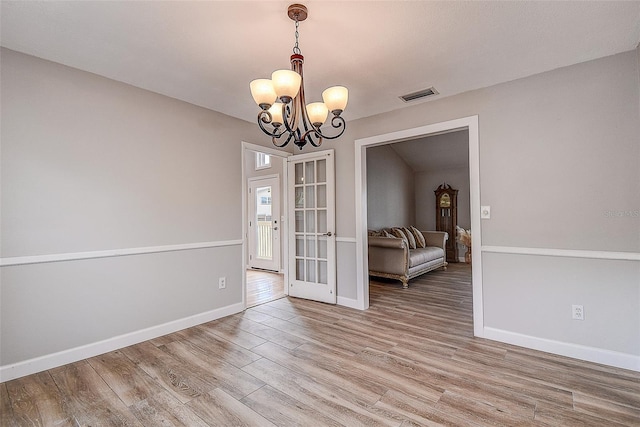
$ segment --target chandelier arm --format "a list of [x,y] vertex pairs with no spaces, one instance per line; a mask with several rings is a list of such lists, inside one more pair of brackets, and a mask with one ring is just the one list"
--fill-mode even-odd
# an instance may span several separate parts
[[342,128],[339,133],[334,136],[330,136],[323,134],[321,129],[318,128],[316,133],[320,135],[322,138],[331,140],[336,139],[343,135],[343,134],[346,129],[346,124],[344,119],[340,116],[334,116],[331,121],[331,126],[336,129]]
[[[281,138],[284,134],[285,130],[280,128],[279,126],[274,126],[273,130],[270,130],[265,127],[264,124],[270,124],[272,119],[270,113],[266,110],[262,110],[258,115],[258,122],[259,126],[264,133],[273,138],[273,140]],[[287,144],[278,146],[275,142],[273,143],[279,147],[282,147]],[[280,132],[277,131],[280,129]]]
[[283,136],[284,132],[284,131],[279,135],[275,136],[272,136],[272,142],[274,145],[275,146],[279,148],[285,147],[290,141],[293,135],[294,134],[289,133],[289,135],[285,141],[285,142],[279,145],[276,141],[278,139]]
[[[319,147],[322,143],[323,138],[319,128],[311,124],[306,113],[306,107],[302,112],[301,124],[304,129],[303,137],[302,135],[301,140],[307,142],[308,142],[315,147]],[[317,140],[318,141],[314,141],[314,135]]]
[[272,117],[271,113],[267,110],[261,110],[258,114],[258,123],[266,123],[268,124],[272,122]]
[[[319,147],[322,143],[322,135],[318,132],[319,128],[311,124],[306,111],[306,108],[302,107],[301,109],[301,115],[300,124],[303,128],[304,132],[300,138],[300,149],[308,142],[315,147]],[[304,92],[302,95],[302,101],[301,103],[304,107]],[[317,139],[317,141],[314,141],[314,135]],[[303,92],[303,88],[301,86],[301,91]]]
[[[312,145],[315,147],[319,147],[322,143],[323,141],[323,137],[322,135],[317,128],[313,127],[312,129],[307,130],[304,134],[302,139],[307,141]],[[317,141],[314,141],[314,135],[317,139]]]
[[[294,103],[295,103],[295,98],[285,105],[283,102],[282,111],[283,123],[286,130],[288,133],[293,134],[295,128],[296,110]],[[293,108],[288,107],[290,103]]]
[[274,136],[274,133],[276,133],[276,128],[272,131],[268,130],[265,126],[264,124],[271,124],[272,122],[272,117],[270,113],[266,110],[263,110],[258,113],[258,119],[257,121],[259,126],[264,133],[270,136]]

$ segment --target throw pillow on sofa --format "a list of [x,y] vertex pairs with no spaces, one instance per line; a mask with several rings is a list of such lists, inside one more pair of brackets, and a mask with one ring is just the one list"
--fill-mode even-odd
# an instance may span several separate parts
[[417,243],[412,231],[405,227],[401,227],[402,230],[405,234],[409,243],[409,248],[412,249],[416,249],[417,247]]
[[410,226],[410,229],[416,241],[416,247],[419,248],[425,248],[426,246],[426,242],[424,236],[416,227]]
[[387,231],[388,230],[384,229],[382,230],[381,231],[381,236],[384,237],[397,237],[395,236]]
[[407,246],[407,248],[411,249],[415,249],[415,239],[413,239],[413,247],[406,232],[400,227],[395,227],[393,228],[392,229],[392,234],[395,236],[404,240]]
[[403,239],[404,242],[407,248],[409,248],[409,243],[407,238],[405,234],[400,228],[395,227],[391,229],[391,234],[395,237]]

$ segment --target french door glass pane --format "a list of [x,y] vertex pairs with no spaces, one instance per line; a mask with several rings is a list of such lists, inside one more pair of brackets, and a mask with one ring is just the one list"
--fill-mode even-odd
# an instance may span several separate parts
[[296,236],[296,251],[295,256],[298,257],[304,257],[305,253],[304,252],[304,237],[302,236]]
[[318,283],[327,284],[328,282],[328,265],[326,261],[318,261]]
[[315,211],[313,210],[307,210],[306,213],[306,230],[304,230],[308,233],[314,233],[315,231]]
[[306,261],[307,279],[305,279],[309,282],[316,282],[316,270],[315,266],[316,262],[315,260],[308,260]]
[[326,185],[317,185],[317,207],[320,208],[326,208],[327,206],[326,193]]
[[304,212],[302,211],[296,211],[295,214],[295,231],[298,232],[304,232]]
[[318,256],[316,256],[320,259],[327,259],[327,237],[323,236],[319,236],[318,239]]
[[303,281],[305,280],[304,269],[304,259],[296,259],[296,280],[300,280]]
[[310,236],[306,238],[307,245],[306,243],[306,256],[312,258],[316,256],[316,241],[315,237]]
[[305,183],[307,184],[311,184],[315,182],[315,170],[314,172],[315,167],[314,166],[315,162],[314,161],[310,161],[305,163],[305,169],[306,167],[305,174]]
[[327,214],[326,210],[318,210],[317,213],[317,221],[318,225],[317,230],[318,233],[323,234],[327,233]]
[[326,181],[326,160],[319,160],[315,163],[317,164],[317,180],[315,180],[319,183],[325,183]]
[[305,200],[306,208],[314,208],[315,206],[315,188],[312,184],[311,186],[306,186],[306,195]]
[[295,208],[300,208],[304,207],[304,188],[302,187],[296,187],[295,190]]
[[303,164],[301,163],[297,163],[299,164],[295,164],[295,184],[297,185],[302,184],[304,183],[304,179]]

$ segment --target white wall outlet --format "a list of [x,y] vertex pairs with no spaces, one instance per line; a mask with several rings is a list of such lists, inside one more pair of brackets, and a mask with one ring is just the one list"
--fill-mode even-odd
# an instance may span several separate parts
[[481,219],[490,219],[491,215],[491,207],[489,206],[481,206]]
[[572,319],[579,320],[584,320],[584,309],[582,305],[572,305]]
[[225,289],[226,287],[226,277],[220,277],[219,280],[219,289]]

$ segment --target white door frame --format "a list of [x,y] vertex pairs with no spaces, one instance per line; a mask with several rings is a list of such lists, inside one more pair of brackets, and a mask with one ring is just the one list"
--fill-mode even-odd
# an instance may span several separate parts
[[[247,176],[247,172],[245,169],[246,157],[250,155],[252,156],[257,152],[261,152],[284,159],[283,164],[282,176],[283,182],[287,182],[287,165],[286,158],[293,154],[263,146],[242,141],[241,146],[242,204],[242,268],[242,304],[246,309],[246,271],[247,261],[246,257],[248,241],[248,231],[247,226],[248,208],[247,203],[248,199]],[[283,200],[284,205],[281,214],[281,218],[284,213],[285,219],[280,225],[283,229],[282,241],[288,242],[288,220],[287,215],[288,204],[286,196]],[[284,271],[284,279],[286,284],[288,279],[288,267],[286,262],[280,262]],[[288,246],[286,243],[282,248],[282,255],[284,260],[288,259]],[[285,295],[288,295],[288,289],[285,285],[284,290]]]
[[473,232],[472,247],[472,253],[473,265],[472,270],[474,335],[480,337],[484,336],[483,296],[482,275],[480,198],[479,150],[478,115],[472,116],[360,139],[355,141],[356,244],[356,268],[357,304],[359,309],[367,309],[369,305],[369,290],[367,248],[367,187],[366,148],[420,138],[456,130],[468,129],[469,135],[469,168],[470,184],[471,228]]
[[[271,205],[273,220],[275,220],[275,232],[277,232],[272,240],[272,262],[277,265],[276,270],[270,269],[267,270],[280,272],[282,270],[281,249],[282,245],[280,237],[282,235],[281,224],[280,225],[282,213],[280,211],[281,200],[280,189],[283,185],[279,174],[266,175],[247,178],[247,188],[254,186],[261,181],[275,181],[278,187],[272,190],[272,196],[274,193],[277,197],[273,199]],[[251,213],[255,228],[257,226],[254,215],[257,208],[255,194],[248,198],[249,202],[246,221]],[[254,230],[253,236],[248,233],[248,238],[249,254],[252,255],[252,249],[256,251],[257,242]],[[251,267],[252,262],[250,259],[247,264]],[[277,248],[273,241],[277,239]]]

